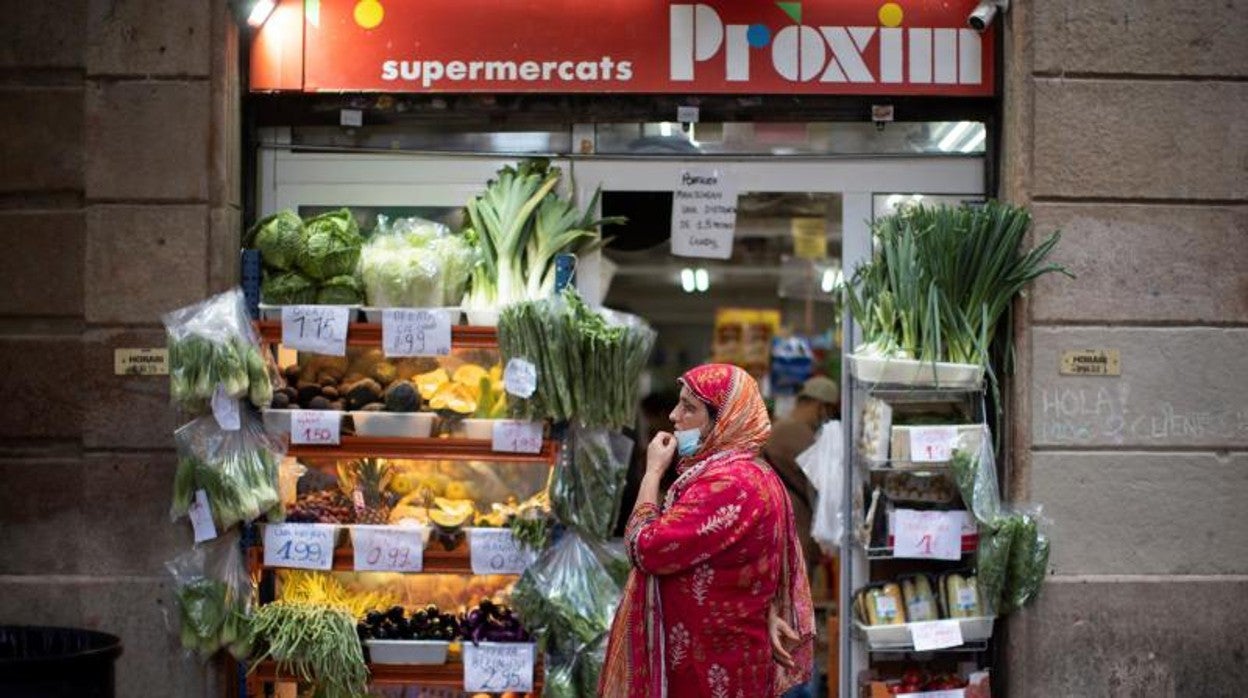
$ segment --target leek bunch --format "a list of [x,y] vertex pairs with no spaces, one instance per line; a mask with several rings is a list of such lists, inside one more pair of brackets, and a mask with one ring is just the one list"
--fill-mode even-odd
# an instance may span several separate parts
[[590,251],[603,243],[597,227],[605,224],[623,222],[618,218],[598,219],[594,217],[599,195],[597,190],[583,214],[571,201],[560,197],[554,190],[563,174],[544,160],[528,160],[516,167],[506,166],[488,183],[484,192],[467,203],[466,210],[468,226],[464,233],[477,244],[482,257],[471,276],[471,290],[464,300],[464,308],[474,310],[492,310],[521,301],[545,298],[553,294],[555,283],[555,259],[558,254]]

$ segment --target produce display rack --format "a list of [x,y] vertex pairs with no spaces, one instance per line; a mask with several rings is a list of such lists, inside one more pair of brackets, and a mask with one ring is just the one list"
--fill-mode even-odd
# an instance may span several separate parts
[[343,434],[337,446],[305,445],[290,445],[286,455],[296,457],[335,459],[370,457],[401,459],[463,460],[515,463],[554,463],[558,447],[558,442],[544,439],[541,450],[537,453],[522,453],[493,451],[491,441],[460,438],[405,438],[353,436]]
[[[456,325],[451,328],[452,346],[457,349],[496,349],[498,344],[496,327]],[[382,325],[378,323],[360,323],[348,323],[347,344],[357,346],[382,346]],[[282,322],[274,320],[260,320],[255,322],[257,330],[263,343],[278,344],[282,338]]]
[[[462,665],[456,662],[436,665],[405,665],[369,664],[373,685],[419,685],[434,688],[461,688],[463,684]],[[284,675],[279,675],[275,662],[261,662],[248,678],[249,683],[259,684],[294,678]],[[534,669],[533,693],[540,694],[543,683],[542,663],[539,657]]]

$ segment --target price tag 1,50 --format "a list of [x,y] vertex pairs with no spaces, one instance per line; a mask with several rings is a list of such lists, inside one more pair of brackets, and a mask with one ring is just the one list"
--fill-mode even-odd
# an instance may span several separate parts
[[383,350],[386,357],[441,356],[448,355],[451,350],[451,325],[448,312],[439,310],[426,310],[385,308],[382,315]]
[[291,443],[306,445],[339,445],[341,436],[341,423],[343,415],[342,411],[306,409],[291,411]]
[[536,559],[536,554],[531,550],[522,546],[509,529],[469,528],[468,537],[472,572],[477,575],[500,574],[522,574]]
[[909,431],[911,462],[942,462],[949,461],[952,457],[952,452],[956,445],[958,433],[956,427],[950,426],[929,426],[925,427],[911,427]]
[[353,309],[343,306],[282,306],[282,344],[287,348],[327,355],[346,356],[346,341],[349,317]]
[[908,623],[915,651],[928,651],[960,646],[964,643],[960,623],[956,620],[942,620],[938,621]]
[[492,450],[496,452],[504,452],[536,454],[541,452],[542,446],[543,424],[538,422],[515,420],[497,420],[493,426],[492,437]]
[[532,691],[535,656],[535,645],[531,643],[497,643],[483,642],[477,645],[465,642],[463,646],[464,680],[464,690],[468,692],[482,692],[497,693],[510,691],[525,692]]
[[327,570],[332,568],[334,545],[337,528],[335,524],[266,524],[264,528],[264,564],[269,567],[273,567]]
[[959,560],[961,556],[961,531],[964,515],[963,511],[922,511],[899,509],[893,513],[894,539],[894,558]]
[[419,572],[423,571],[423,555],[426,528],[420,527],[387,527],[357,526],[351,529],[354,554],[354,569],[358,571]]

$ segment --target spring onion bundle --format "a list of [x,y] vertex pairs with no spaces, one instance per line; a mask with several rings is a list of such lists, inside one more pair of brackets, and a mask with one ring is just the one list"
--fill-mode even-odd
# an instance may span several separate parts
[[180,623],[180,639],[183,647],[206,659],[221,649],[228,649],[235,658],[245,658],[250,652],[250,633],[248,625],[248,613],[252,594],[251,581],[243,562],[238,535],[228,535],[186,552],[165,564],[174,578],[175,597]]
[[279,675],[289,676],[316,686],[316,695],[326,698],[355,698],[366,693],[369,675],[356,630],[356,619],[340,608],[312,604],[277,601],[260,607],[254,614],[251,627],[253,645],[264,649],[253,665],[253,669],[261,662],[271,659],[276,662]]
[[536,365],[538,378],[536,392],[528,400],[516,400],[519,412],[528,418],[547,418],[557,421],[574,421],[581,426],[620,428],[633,422],[639,398],[639,380],[657,336],[650,326],[634,316],[590,309],[573,289],[568,288],[553,298],[516,304],[504,309],[499,320],[499,343],[505,362],[513,358],[524,359]]
[[267,406],[272,398],[272,388],[267,365],[261,353],[247,313],[241,289],[236,288],[198,303],[171,312],[162,317],[167,332],[171,397],[176,404],[193,413],[201,414],[207,411],[219,385],[228,397],[236,399],[247,398],[257,407]]
[[218,530],[225,530],[237,523],[251,521],[266,513],[280,517],[279,464],[282,447],[268,436],[257,418],[245,412],[240,419],[240,430],[223,431],[212,417],[202,417],[180,428],[175,434],[179,457],[175,476],[171,517],[176,519],[188,513],[197,490],[204,490]]

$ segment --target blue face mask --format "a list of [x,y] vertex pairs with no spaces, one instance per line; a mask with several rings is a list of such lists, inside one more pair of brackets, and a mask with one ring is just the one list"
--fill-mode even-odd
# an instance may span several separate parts
[[682,457],[688,457],[693,455],[697,452],[701,445],[701,429],[696,429],[680,430],[675,431],[674,435],[677,441],[677,448],[678,454]]

